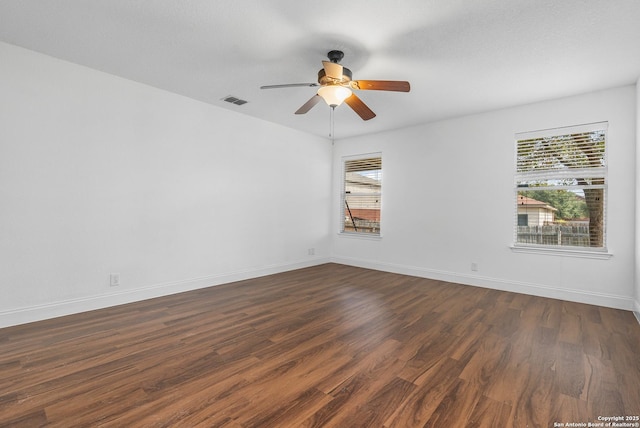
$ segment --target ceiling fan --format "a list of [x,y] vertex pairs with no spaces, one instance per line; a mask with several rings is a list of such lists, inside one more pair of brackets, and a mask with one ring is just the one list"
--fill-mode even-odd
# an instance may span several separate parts
[[352,71],[338,63],[345,57],[343,51],[333,50],[327,53],[329,61],[322,61],[324,67],[318,71],[318,83],[298,83],[261,86],[261,89],[267,89],[297,87],[319,87],[317,93],[297,110],[294,114],[305,114],[322,99],[333,109],[344,102],[348,105],[365,121],[373,118],[377,115],[358,97],[353,92],[353,90],[376,90],[406,92],[410,92],[410,84],[406,81],[368,80],[352,80]]

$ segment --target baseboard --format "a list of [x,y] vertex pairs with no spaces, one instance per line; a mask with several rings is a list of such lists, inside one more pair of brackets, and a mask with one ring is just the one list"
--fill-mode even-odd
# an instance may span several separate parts
[[102,295],[97,295],[7,310],[0,312],[0,328],[12,326],[84,312],[115,306],[212,286],[264,276],[322,264],[330,262],[328,258],[313,257],[313,259],[246,269],[214,275],[171,282],[161,283],[148,286],[123,290]]
[[477,275],[471,275],[404,265],[368,261],[356,258],[334,257],[330,260],[335,263],[407,275],[494,289],[576,302],[632,311],[634,306],[633,298],[611,294],[572,289],[563,289],[545,285],[515,281],[510,281],[498,278],[494,278]]
[[203,277],[163,283],[137,288],[129,289],[102,295],[91,296],[7,310],[0,312],[0,328],[17,325],[125,304],[202,288],[314,266],[330,262],[401,274],[469,285],[533,295],[633,311],[640,324],[640,302],[627,297],[602,293],[586,292],[582,290],[563,289],[537,284],[505,280],[474,275],[469,275],[411,266],[367,261],[355,258],[335,257],[331,258],[315,258],[309,260],[252,268]]

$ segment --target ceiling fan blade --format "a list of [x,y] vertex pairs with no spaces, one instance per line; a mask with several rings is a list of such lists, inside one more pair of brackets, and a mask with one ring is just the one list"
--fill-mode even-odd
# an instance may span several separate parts
[[319,102],[323,99],[317,94],[312,97],[303,105],[294,113],[296,114],[305,114]]
[[346,98],[344,102],[350,106],[364,121],[369,120],[375,117],[376,115],[361,99],[354,94]]
[[322,61],[326,76],[332,79],[341,80],[343,76],[343,66],[339,64],[328,61]]
[[293,83],[291,84],[287,84],[269,85],[261,86],[260,89],[270,89],[278,88],[299,87],[315,87],[320,85],[317,83]]
[[410,85],[408,81],[396,81],[374,80],[359,80],[350,82],[353,89],[366,90],[380,90],[389,91],[410,92]]

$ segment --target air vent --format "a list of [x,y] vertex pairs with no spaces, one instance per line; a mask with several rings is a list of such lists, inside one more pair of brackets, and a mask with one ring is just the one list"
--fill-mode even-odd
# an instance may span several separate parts
[[248,101],[240,99],[236,97],[230,95],[223,98],[222,99],[222,100],[233,104],[240,105],[246,104]]

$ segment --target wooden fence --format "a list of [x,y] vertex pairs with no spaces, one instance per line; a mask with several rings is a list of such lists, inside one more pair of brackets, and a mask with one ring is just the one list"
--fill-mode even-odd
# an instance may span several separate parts
[[589,228],[587,225],[573,226],[548,225],[546,226],[517,226],[517,242],[522,243],[546,245],[590,247]]
[[355,232],[355,231],[364,233],[379,234],[380,232],[380,224],[378,221],[362,220],[364,219],[354,218],[353,220],[349,218],[345,218],[344,231],[349,232]]

